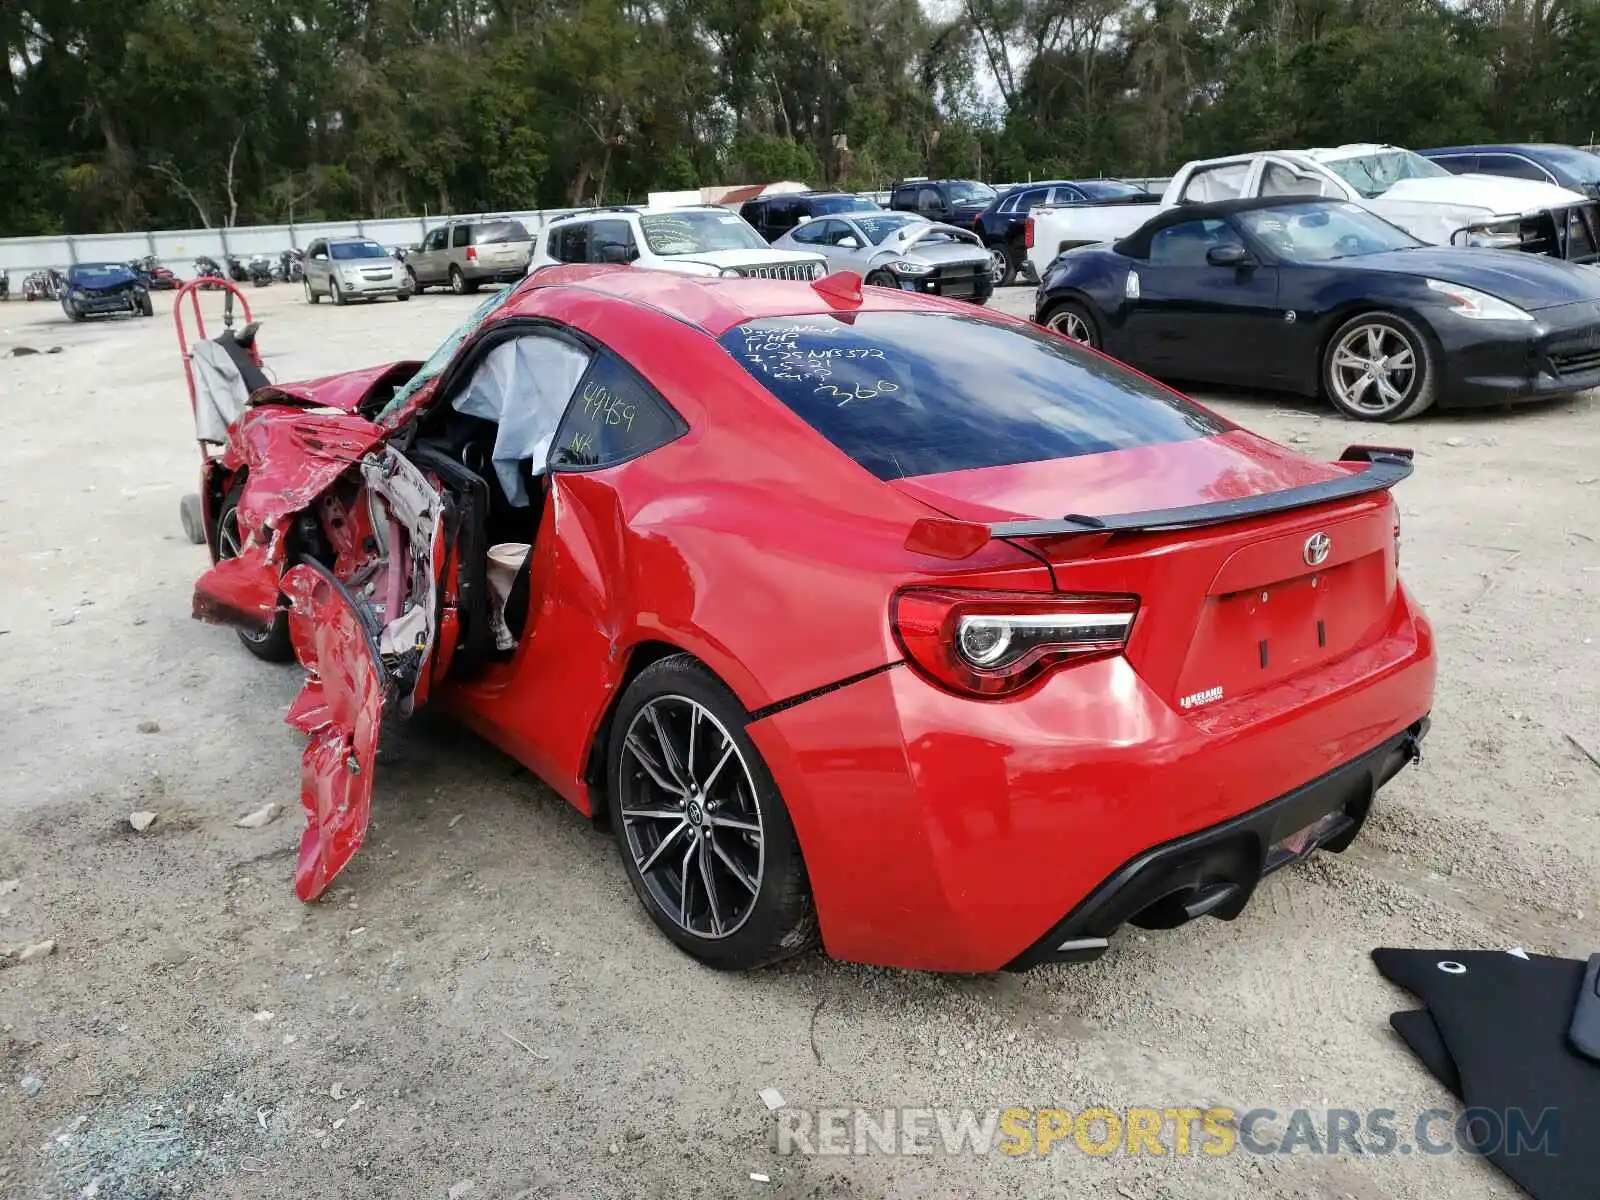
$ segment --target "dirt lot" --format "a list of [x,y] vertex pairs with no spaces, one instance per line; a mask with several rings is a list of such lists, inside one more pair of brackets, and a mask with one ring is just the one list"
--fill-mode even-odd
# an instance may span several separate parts
[[[1512,947],[1584,957],[1600,945],[1595,889],[1600,863],[1600,772],[1569,738],[1600,754],[1600,409],[1592,396],[1507,412],[1429,417],[1377,436],[1417,447],[1417,475],[1402,486],[1404,573],[1435,621],[1443,661],[1426,762],[1393,784],[1357,846],[1272,878],[1240,920],[1121,939],[1097,965],[991,978],[949,978],[870,969],[812,957],[761,974],[728,977],[695,967],[647,924],[606,839],[515,764],[449,723],[423,719],[385,753],[368,844],[326,899],[306,907],[291,896],[300,737],[280,722],[299,675],[248,658],[229,631],[192,622],[189,593],[204,556],[180,534],[178,498],[194,487],[195,453],[167,298],[153,320],[73,327],[49,304],[0,306],[0,356],[21,345],[60,354],[0,359],[0,881],[0,948],[55,939],[54,954],[0,968],[0,1197],[679,1196],[1099,1196],[1137,1200],[1252,1196],[1473,1197],[1516,1194],[1494,1170],[1463,1155],[1089,1156],[1066,1142],[1048,1156],[784,1157],[759,1090],[776,1087],[791,1106],[1105,1106],[1395,1109],[1403,1143],[1417,1114],[1451,1102],[1390,1033],[1387,1016],[1408,1003],[1369,966],[1372,946]],[[287,380],[427,352],[470,307],[447,295],[337,311],[281,286],[257,294],[269,370]],[[1376,435],[1305,401],[1233,395],[1213,401],[1229,417],[1321,456]],[[263,829],[236,828],[235,818],[273,800],[288,808]],[[132,810],[159,813],[148,832],[128,829]],[[1000,302],[1021,312],[1032,292],[1017,288]]]

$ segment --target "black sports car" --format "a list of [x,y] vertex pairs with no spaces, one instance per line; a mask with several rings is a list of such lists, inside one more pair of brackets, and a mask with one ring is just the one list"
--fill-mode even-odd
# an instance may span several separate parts
[[1396,421],[1429,408],[1497,404],[1600,386],[1600,269],[1518,252],[1429,246],[1357,205],[1315,198],[1270,197],[1181,206],[1162,212],[1121,241],[1067,251],[1048,267],[1038,293],[1036,321],[1161,378],[1324,393],[1342,413],[1361,420]]
[[65,287],[60,297],[63,310],[71,320],[80,321],[90,316],[109,315],[152,316],[153,306],[149,291],[143,280],[125,263],[76,264],[67,271]]

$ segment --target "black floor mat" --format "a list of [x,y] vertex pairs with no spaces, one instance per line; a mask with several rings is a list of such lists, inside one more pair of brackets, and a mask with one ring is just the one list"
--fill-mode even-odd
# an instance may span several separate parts
[[1467,1126],[1469,1138],[1487,1158],[1539,1200],[1596,1200],[1600,1195],[1600,1066],[1571,1052],[1565,1037],[1586,964],[1572,960],[1489,951],[1376,950],[1371,955],[1382,975],[1421,999],[1427,1010],[1395,1013],[1390,1022],[1426,1067],[1472,1111],[1482,1110]]

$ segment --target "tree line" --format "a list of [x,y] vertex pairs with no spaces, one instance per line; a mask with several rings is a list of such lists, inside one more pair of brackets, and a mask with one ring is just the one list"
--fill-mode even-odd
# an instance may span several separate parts
[[853,189],[881,188],[904,175],[955,175],[993,179],[1166,174],[1187,158],[1244,150],[1371,140],[1418,146],[1481,140],[1594,141],[1600,116],[1600,0],[856,0],[0,0],[0,236],[539,207],[642,199],[648,190],[785,179]]

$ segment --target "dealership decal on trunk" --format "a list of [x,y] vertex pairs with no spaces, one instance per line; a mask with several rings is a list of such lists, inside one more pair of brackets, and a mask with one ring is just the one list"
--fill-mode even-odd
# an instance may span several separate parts
[[1186,710],[1195,707],[1213,702],[1222,698],[1223,694],[1223,686],[1217,686],[1185,696],[1180,699],[1180,707]]

